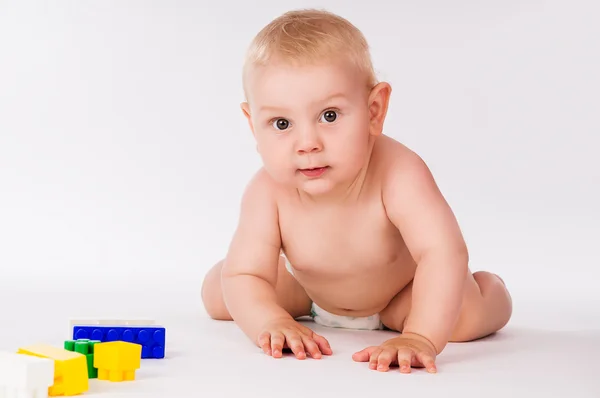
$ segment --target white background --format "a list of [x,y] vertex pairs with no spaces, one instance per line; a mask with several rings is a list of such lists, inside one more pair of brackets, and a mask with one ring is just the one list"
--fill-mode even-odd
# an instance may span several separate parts
[[[600,240],[600,162],[597,151],[600,144],[600,26],[597,22],[600,8],[595,1],[496,0],[492,1],[367,1],[351,5],[346,1],[124,1],[95,1],[29,2],[0,0],[0,288],[17,293],[0,304],[18,314],[30,291],[146,291],[148,303],[172,314],[185,308],[201,312],[199,289],[205,272],[224,255],[237,221],[239,200],[246,183],[261,163],[240,108],[242,56],[253,35],[273,18],[290,9],[305,7],[326,8],[351,20],[368,38],[379,77],[394,87],[385,132],[409,146],[426,160],[458,218],[470,248],[472,270],[491,270],[503,276],[515,299],[515,324],[520,320],[569,329],[599,328],[598,247]],[[136,306],[125,301],[115,308],[132,312]],[[89,316],[81,306],[78,316]],[[153,316],[151,307],[141,317]]]
[[49,277],[60,285],[73,283],[78,273],[92,271],[97,279],[124,282],[139,280],[156,285],[182,284],[197,289],[207,268],[223,257],[237,221],[239,199],[246,182],[261,164],[239,105],[242,100],[240,72],[244,49],[260,28],[282,12],[299,7],[324,7],[350,19],[368,38],[379,77],[393,84],[393,93],[385,132],[414,149],[426,160],[459,219],[470,249],[473,270],[486,269],[501,274],[517,296],[541,295],[596,298],[600,210],[599,112],[600,108],[600,29],[596,21],[600,8],[592,1],[470,1],[368,2],[351,5],[343,1],[260,1],[254,5],[240,1],[73,1],[29,3],[0,1],[0,274],[1,282],[47,283]]

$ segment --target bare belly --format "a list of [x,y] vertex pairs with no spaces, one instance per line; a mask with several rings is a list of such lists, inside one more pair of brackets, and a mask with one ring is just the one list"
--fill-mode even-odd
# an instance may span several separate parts
[[381,312],[388,304],[414,277],[416,266],[406,247],[402,246],[398,251],[388,256],[389,260],[376,262],[368,265],[353,263],[351,258],[341,258],[334,264],[311,264],[310,266],[294,267],[294,276],[303,287],[310,298],[320,307],[330,313],[344,316],[363,317]]

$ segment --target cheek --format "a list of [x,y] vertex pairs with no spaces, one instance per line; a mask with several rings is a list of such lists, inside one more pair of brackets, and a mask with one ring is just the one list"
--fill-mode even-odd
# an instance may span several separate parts
[[281,137],[257,137],[258,152],[259,152],[265,168],[276,180],[282,181],[289,177],[290,170],[294,167],[291,164],[288,145]]
[[285,143],[279,138],[281,137],[267,136],[266,135],[262,137],[258,137],[257,141],[258,147],[259,152],[263,158],[266,162],[275,163],[280,163],[285,157]]
[[335,146],[336,148],[337,155],[342,157],[350,163],[356,162],[357,158],[363,158],[369,149],[369,137],[368,124],[365,124],[361,119],[357,119],[352,121],[344,126],[341,126],[337,142]]

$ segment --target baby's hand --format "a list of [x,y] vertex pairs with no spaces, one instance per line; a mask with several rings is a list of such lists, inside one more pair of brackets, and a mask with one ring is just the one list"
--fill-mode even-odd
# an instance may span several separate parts
[[307,354],[316,359],[320,359],[322,354],[331,356],[332,352],[329,343],[326,339],[294,320],[286,319],[278,319],[268,323],[263,329],[258,338],[258,344],[266,354],[276,358],[281,358],[283,349],[287,348],[291,349],[298,359],[305,359]]
[[369,368],[375,370],[384,371],[388,371],[391,364],[398,364],[402,373],[411,373],[411,367],[425,367],[429,373],[436,373],[437,370],[435,364],[436,352],[434,347],[423,339],[406,335],[400,335],[400,336],[389,340],[385,342],[380,346],[372,346],[364,349],[354,354],[353,359],[358,362],[365,362],[369,361]]

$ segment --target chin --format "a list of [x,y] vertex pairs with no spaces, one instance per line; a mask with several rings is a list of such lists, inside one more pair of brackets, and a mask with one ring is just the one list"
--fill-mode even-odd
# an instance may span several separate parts
[[298,189],[302,191],[311,196],[316,196],[314,197],[322,196],[326,195],[333,191],[334,187],[331,181],[324,179],[317,179],[313,180],[305,181],[298,185]]

